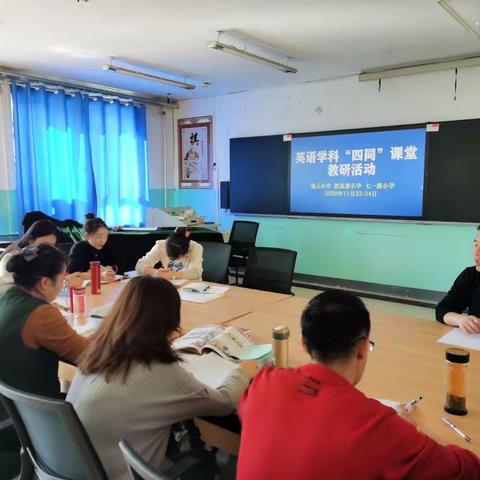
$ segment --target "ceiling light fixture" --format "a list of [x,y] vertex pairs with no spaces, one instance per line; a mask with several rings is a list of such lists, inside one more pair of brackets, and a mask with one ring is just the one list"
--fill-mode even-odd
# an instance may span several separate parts
[[476,57],[471,57],[441,61],[423,64],[406,66],[375,71],[363,72],[358,75],[360,82],[391,78],[417,74],[421,74],[457,68],[475,67],[480,66],[480,56],[474,56]]
[[111,71],[122,74],[128,75],[133,77],[140,78],[151,81],[154,81],[177,87],[182,88],[188,90],[192,90],[196,88],[196,86],[192,84],[186,83],[163,77],[122,67],[109,64],[103,66],[103,71]]
[[468,31],[472,33],[480,40],[480,31],[466,19],[455,9],[449,0],[438,0],[438,4],[447,12],[464,28]]
[[[251,60],[263,64],[280,71],[286,73],[297,73],[297,69],[288,65],[280,63],[265,57],[248,52],[246,49],[243,50],[232,45],[227,44],[223,43],[218,40],[207,41],[207,47],[220,51],[242,57],[246,59]],[[219,35],[223,32],[219,32],[218,31]]]

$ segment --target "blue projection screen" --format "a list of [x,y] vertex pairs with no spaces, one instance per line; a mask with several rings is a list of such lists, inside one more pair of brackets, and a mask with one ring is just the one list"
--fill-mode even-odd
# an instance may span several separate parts
[[409,128],[341,134],[299,136],[292,138],[290,157],[290,209],[291,213],[401,217],[422,217],[423,201],[426,133],[425,128]]

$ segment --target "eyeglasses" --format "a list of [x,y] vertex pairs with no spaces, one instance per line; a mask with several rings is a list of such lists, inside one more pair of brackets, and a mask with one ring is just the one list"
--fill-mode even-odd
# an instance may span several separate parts
[[[368,349],[369,351],[370,352],[374,351],[375,347],[375,342],[369,340],[369,345]],[[354,345],[361,341],[362,340],[368,338],[365,336],[361,336],[354,341],[352,345]]]

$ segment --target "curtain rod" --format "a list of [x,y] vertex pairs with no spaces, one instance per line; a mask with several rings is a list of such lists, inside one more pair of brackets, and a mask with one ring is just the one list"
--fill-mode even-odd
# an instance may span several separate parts
[[8,67],[0,66],[0,76],[11,81],[32,81],[39,82],[50,88],[60,88],[75,89],[81,92],[99,94],[109,96],[117,96],[124,97],[132,101],[159,106],[166,108],[175,109],[179,108],[176,102],[170,103],[162,101],[159,97],[121,89],[114,87],[107,87],[103,85],[79,81],[46,75],[38,75],[34,72],[27,70],[16,70]]

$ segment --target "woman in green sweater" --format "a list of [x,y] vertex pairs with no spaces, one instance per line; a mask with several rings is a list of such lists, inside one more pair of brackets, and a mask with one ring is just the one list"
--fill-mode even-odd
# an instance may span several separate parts
[[[7,271],[13,275],[14,285],[5,285],[0,294],[0,381],[24,391],[56,398],[61,397],[57,372],[60,358],[75,363],[89,341],[78,335],[69,325],[57,308],[50,304],[58,295],[65,279],[66,264],[63,252],[46,243],[23,248],[9,259],[6,266]],[[9,449],[19,449],[15,441],[7,441],[7,437],[12,438],[10,434],[0,431],[0,453]],[[0,404],[0,422],[8,417]],[[0,478],[9,478],[2,476],[2,467],[0,467]]]

